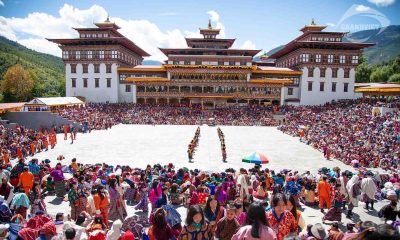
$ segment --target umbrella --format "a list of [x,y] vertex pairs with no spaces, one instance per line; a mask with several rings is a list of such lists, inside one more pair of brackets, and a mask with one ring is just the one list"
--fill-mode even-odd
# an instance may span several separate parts
[[269,161],[267,157],[265,155],[258,152],[255,152],[251,154],[243,158],[242,157],[242,162],[244,162],[256,164],[265,164],[269,163]]

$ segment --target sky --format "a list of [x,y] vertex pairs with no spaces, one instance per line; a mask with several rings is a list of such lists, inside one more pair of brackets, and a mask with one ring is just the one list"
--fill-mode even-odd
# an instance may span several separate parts
[[310,23],[312,19],[319,25],[327,25],[326,31],[354,32],[359,30],[374,29],[391,25],[400,25],[400,0],[167,0],[96,0],[63,1],[57,0],[0,0],[0,35],[34,50],[54,55],[61,56],[61,51],[56,44],[49,42],[45,38],[73,38],[78,37],[73,27],[93,27],[95,22],[102,22],[109,16],[111,20],[121,27],[120,32],[152,55],[146,59],[163,61],[167,58],[157,48],[170,48],[187,47],[184,37],[200,37],[199,28],[207,26],[209,18],[214,27],[222,29],[219,38],[237,38],[233,48],[250,49],[261,49],[260,54],[287,43],[296,37],[300,35],[299,29]]

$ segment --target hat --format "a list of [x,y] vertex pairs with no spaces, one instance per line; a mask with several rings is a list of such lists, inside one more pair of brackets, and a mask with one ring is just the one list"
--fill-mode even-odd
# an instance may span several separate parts
[[327,234],[326,233],[324,228],[322,224],[320,223],[316,223],[318,224],[313,225],[311,229],[311,234],[312,232],[313,236],[319,239],[325,239]]
[[9,233],[9,229],[10,225],[8,224],[0,224],[0,238],[2,239],[6,239],[8,237]]

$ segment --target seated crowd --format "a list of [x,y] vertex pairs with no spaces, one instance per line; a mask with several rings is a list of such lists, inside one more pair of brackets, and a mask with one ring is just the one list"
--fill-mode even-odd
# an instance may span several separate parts
[[[351,100],[341,101],[320,106],[310,106],[288,107],[284,108],[285,116],[285,122],[278,129],[293,136],[300,136],[301,140],[315,148],[321,150],[327,158],[331,157],[339,160],[349,165],[356,162],[359,166],[371,167],[381,167],[387,169],[398,166],[399,163],[398,154],[400,150],[400,123],[399,119],[400,115],[398,111],[375,116],[372,112],[373,107],[378,106],[386,106],[387,104],[380,103],[375,100],[362,99],[360,100]],[[399,101],[391,103],[391,107],[399,107]]]
[[[338,168],[330,169],[322,168],[316,173],[300,173],[294,170],[285,169],[279,172],[255,166],[249,169],[228,169],[222,172],[207,172],[197,169],[177,168],[171,163],[165,166],[157,164],[143,169],[126,166],[111,166],[104,163],[92,165],[80,163],[75,159],[67,163],[60,157],[57,162],[48,160],[40,161],[34,159],[26,163],[24,159],[19,159],[16,165],[2,165],[0,172],[2,183],[0,187],[0,237],[7,236],[11,239],[35,240],[40,239],[122,239],[153,239],[164,240],[177,239],[272,239],[398,239],[399,212],[397,204],[400,191],[400,179],[397,174],[381,175],[362,170],[356,172],[342,171]],[[362,199],[369,213],[373,213],[375,201],[384,201],[388,203],[378,212],[383,221],[379,223],[363,219],[359,222],[345,226],[347,230],[342,232],[342,214],[345,213],[347,218],[354,219],[352,210],[360,205],[358,199]],[[308,224],[302,212],[308,207],[320,209],[323,213],[325,208],[329,209],[320,222],[331,221],[332,225],[328,230],[321,223]],[[54,216],[48,214],[44,200],[45,195],[55,199],[51,202],[68,201],[71,209],[61,211]],[[187,207],[186,216],[181,216],[176,209],[180,205]],[[134,215],[128,215],[129,210],[135,209]]]

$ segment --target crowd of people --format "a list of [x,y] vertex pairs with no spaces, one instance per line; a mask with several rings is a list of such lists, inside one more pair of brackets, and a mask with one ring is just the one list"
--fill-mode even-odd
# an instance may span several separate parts
[[[157,164],[142,169],[129,166],[112,166],[104,163],[92,165],[79,163],[74,157],[70,162],[33,159],[27,163],[21,158],[15,166],[3,165],[0,169],[2,184],[0,188],[0,237],[29,240],[44,239],[109,239],[113,240],[154,239],[161,240],[180,239],[184,240],[195,239],[209,240],[214,239],[261,239],[265,240],[302,239],[399,239],[400,213],[397,205],[400,193],[400,177],[396,174],[386,176],[363,170],[354,172],[323,168],[313,174],[308,171],[304,173],[286,169],[278,172],[256,166],[247,170],[242,168],[237,171],[232,168],[222,172],[207,172],[197,169],[177,168],[171,163],[165,166]],[[375,213],[374,202],[383,201],[389,203],[377,212],[382,219],[381,223],[373,222],[363,219],[359,222],[342,226],[342,215],[347,206],[347,218],[353,219],[352,210],[360,205],[359,198],[369,214]],[[331,226],[328,230],[321,223],[311,224],[302,216],[304,209],[309,208],[329,209],[320,222],[333,221]],[[45,196],[69,202],[70,210],[61,211],[54,216],[48,214],[44,200]],[[175,208],[184,205],[187,209],[185,218]],[[133,216],[128,215],[129,208],[137,209]],[[18,176],[18,181],[11,181],[11,176]]]
[[73,121],[78,122],[90,130],[97,129],[107,129],[119,123],[130,124],[165,125],[200,125],[205,122],[210,118],[214,119],[215,124],[220,125],[250,126],[254,125],[267,126],[274,126],[278,123],[273,119],[273,111],[271,106],[260,106],[256,105],[248,106],[227,106],[215,109],[214,111],[203,110],[200,104],[171,104],[155,105],[133,104],[129,103],[111,104],[90,103],[82,106],[59,108],[57,111],[59,115]]
[[0,151],[2,156],[1,160],[4,164],[8,164],[11,158],[24,158],[35,155],[37,152],[46,151],[55,147],[57,143],[57,137],[56,132],[53,127],[49,132],[46,130],[35,131],[35,130],[25,128],[24,126],[18,125],[14,128],[7,128],[0,124]]
[[196,149],[198,145],[200,134],[200,127],[197,127],[195,134],[193,138],[190,143],[189,142],[187,153],[188,151],[188,158],[189,162],[192,162],[193,156]]
[[[313,106],[285,107],[283,110],[285,114],[285,122],[277,128],[282,131],[293,136],[299,136],[302,141],[311,146],[322,151],[327,158],[335,158],[349,165],[355,164],[360,166],[371,167],[381,167],[385,169],[392,169],[397,167],[399,163],[398,155],[400,150],[400,115],[399,110],[376,115],[372,113],[372,107],[388,105],[371,99],[362,99],[360,100],[349,100],[330,103],[323,106]],[[390,103],[391,107],[399,107],[399,101]]]

